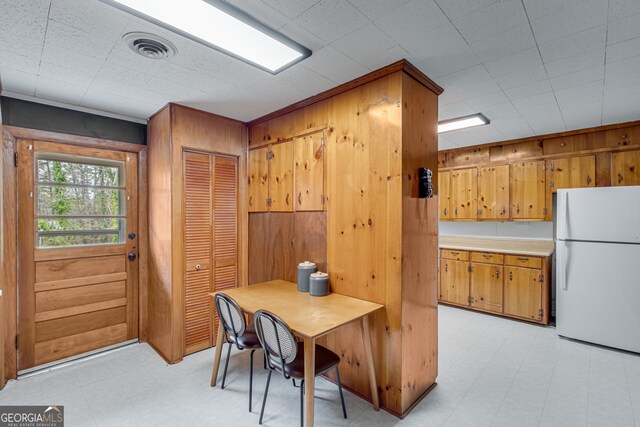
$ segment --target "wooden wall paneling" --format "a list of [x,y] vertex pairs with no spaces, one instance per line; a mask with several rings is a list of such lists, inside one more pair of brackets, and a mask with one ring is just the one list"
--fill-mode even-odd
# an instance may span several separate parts
[[471,147],[453,151],[447,156],[447,166],[450,167],[473,165],[484,163],[488,163],[490,159],[490,150],[486,147]]
[[632,127],[624,128],[607,130],[605,134],[605,143],[607,147],[625,147],[640,144],[640,126],[634,126]]
[[184,326],[185,330],[184,355],[212,346],[214,341],[211,320],[213,314],[209,294],[213,290],[211,285],[213,277],[212,271],[214,267],[211,263],[214,249],[212,227],[213,163],[210,155],[185,151],[183,155],[184,199],[184,260],[185,266],[184,289]]
[[[137,258],[140,252],[139,223],[139,210],[138,160],[138,156],[133,153],[127,153],[125,156],[126,196],[127,228],[127,234],[134,233],[137,238],[131,239],[125,236],[126,253],[134,253]],[[138,257],[137,260],[129,261],[127,267],[127,291],[126,295],[127,301],[127,340],[138,338],[139,330],[139,277],[140,271],[139,267],[140,261]]]
[[420,199],[417,192],[418,168],[425,167],[433,171],[433,188],[439,188],[437,169],[437,144],[438,96],[408,75],[402,72],[402,174],[403,178],[402,199],[402,273],[400,286],[402,301],[402,395],[400,412],[404,414],[435,383],[438,372],[438,310],[437,306],[438,260],[438,224],[439,210],[437,197]]
[[[5,352],[4,348],[5,340],[5,334],[2,329],[0,332],[0,390],[4,389],[5,381]],[[5,296],[0,294],[0,321],[2,325],[6,325],[5,300]]]
[[173,303],[172,292],[173,275],[172,270],[172,200],[172,168],[171,107],[167,106],[150,119],[148,125],[148,207],[149,253],[148,260],[149,282],[148,335],[149,343],[168,361],[173,362],[172,342],[173,338],[171,308]]
[[439,210],[439,214],[440,220],[450,220],[451,218],[451,171],[443,171],[438,173],[438,190]]
[[545,200],[546,194],[545,160],[533,161],[518,162],[511,164],[510,168],[511,184],[510,182],[511,216],[514,220],[522,219],[533,220],[545,219],[545,215],[546,201]]
[[611,170],[611,152],[599,152],[595,154],[596,164],[596,187],[603,187],[610,186],[612,181]]
[[324,208],[323,198],[324,194],[324,131],[315,133],[293,139],[294,150],[294,205],[296,211],[322,211]]
[[249,167],[248,165],[248,212],[267,212],[269,209],[268,201],[269,195],[269,163],[268,159],[269,147],[248,150]]
[[294,254],[293,264],[287,268],[296,278],[292,281],[297,282],[297,263],[308,260],[316,263],[319,271],[327,272],[327,212],[296,212],[294,215],[293,234]]
[[270,205],[269,210],[272,212],[292,212],[294,207],[293,182],[293,162],[294,158],[293,147],[293,140],[272,145],[270,149],[269,172],[269,193]]
[[270,270],[271,258],[275,256],[271,251],[269,244],[269,228],[271,215],[268,213],[251,213],[248,217],[248,232],[249,236],[248,255],[249,260],[248,285],[260,283],[274,279],[270,274]]
[[138,153],[138,245],[139,249],[138,254],[138,267],[139,271],[138,286],[138,337],[141,342],[146,342],[148,339],[148,277],[148,184],[147,161],[147,151],[146,149]]
[[538,140],[528,141],[506,145],[495,146],[489,148],[490,154],[490,162],[506,162],[526,158],[543,155],[543,143],[541,139]]
[[629,151],[612,153],[611,158],[611,182],[613,186],[630,185],[640,185],[640,150],[635,150],[633,151]]
[[477,168],[472,168],[453,170],[451,173],[451,201],[452,219],[457,220],[475,220],[477,217],[477,185],[478,181],[477,174]]
[[0,163],[1,185],[0,192],[0,220],[1,234],[0,243],[2,247],[0,253],[0,288],[3,292],[0,302],[2,306],[3,315],[0,332],[3,337],[0,341],[0,351],[4,354],[0,358],[3,365],[0,369],[0,385],[4,385],[7,379],[16,378],[17,373],[15,341],[17,330],[17,242],[16,238],[17,220],[17,170],[14,166],[14,155],[16,151],[16,141],[7,126],[0,126],[2,134],[2,147]]
[[505,220],[509,219],[509,165],[501,165],[499,166],[478,167],[478,219]]

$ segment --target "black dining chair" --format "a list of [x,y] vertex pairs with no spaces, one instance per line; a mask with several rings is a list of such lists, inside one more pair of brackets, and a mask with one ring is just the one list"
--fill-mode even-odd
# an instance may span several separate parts
[[242,311],[237,302],[227,295],[220,293],[215,295],[215,304],[219,319],[223,324],[225,332],[224,343],[229,343],[225,364],[221,388],[224,389],[228,367],[232,346],[235,345],[238,350],[251,349],[250,356],[249,406],[249,410],[251,413],[252,405],[253,360],[254,352],[261,347],[254,325],[247,325]]
[[[295,387],[295,379],[301,380],[300,387],[300,415],[301,427],[304,422],[304,345],[296,341],[288,325],[276,315],[265,310],[259,310],[253,315],[259,340],[265,353],[269,371],[260,415],[259,424],[262,423],[272,371],[279,371],[287,380],[291,378]],[[315,345],[315,377],[335,368],[336,376],[344,418],[347,418],[345,403],[338,368],[340,357],[330,350],[320,345]]]

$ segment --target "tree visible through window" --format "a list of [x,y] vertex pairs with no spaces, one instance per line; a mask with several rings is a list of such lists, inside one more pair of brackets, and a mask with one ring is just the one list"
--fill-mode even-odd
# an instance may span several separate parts
[[36,245],[41,248],[67,246],[105,244],[114,244],[124,242],[125,219],[124,178],[122,162],[97,159],[42,154],[36,161]]

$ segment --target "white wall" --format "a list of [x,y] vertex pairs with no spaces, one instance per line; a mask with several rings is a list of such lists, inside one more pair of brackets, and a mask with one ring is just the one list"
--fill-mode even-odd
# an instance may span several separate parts
[[536,239],[553,240],[553,222],[461,222],[439,221],[439,235],[457,235],[483,237],[521,239]]

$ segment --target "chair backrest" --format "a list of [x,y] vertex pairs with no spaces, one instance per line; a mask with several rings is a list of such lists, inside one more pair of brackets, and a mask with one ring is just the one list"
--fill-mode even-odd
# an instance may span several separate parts
[[234,342],[237,342],[236,337],[243,335],[246,328],[245,318],[242,311],[237,302],[227,295],[221,293],[215,294],[215,303],[219,318],[223,324],[226,331],[234,337]]
[[296,358],[297,352],[297,343],[289,327],[284,321],[274,314],[264,310],[258,310],[254,315],[254,321],[259,339],[265,352],[268,356],[270,367],[275,368],[284,373],[284,364],[292,362]]

